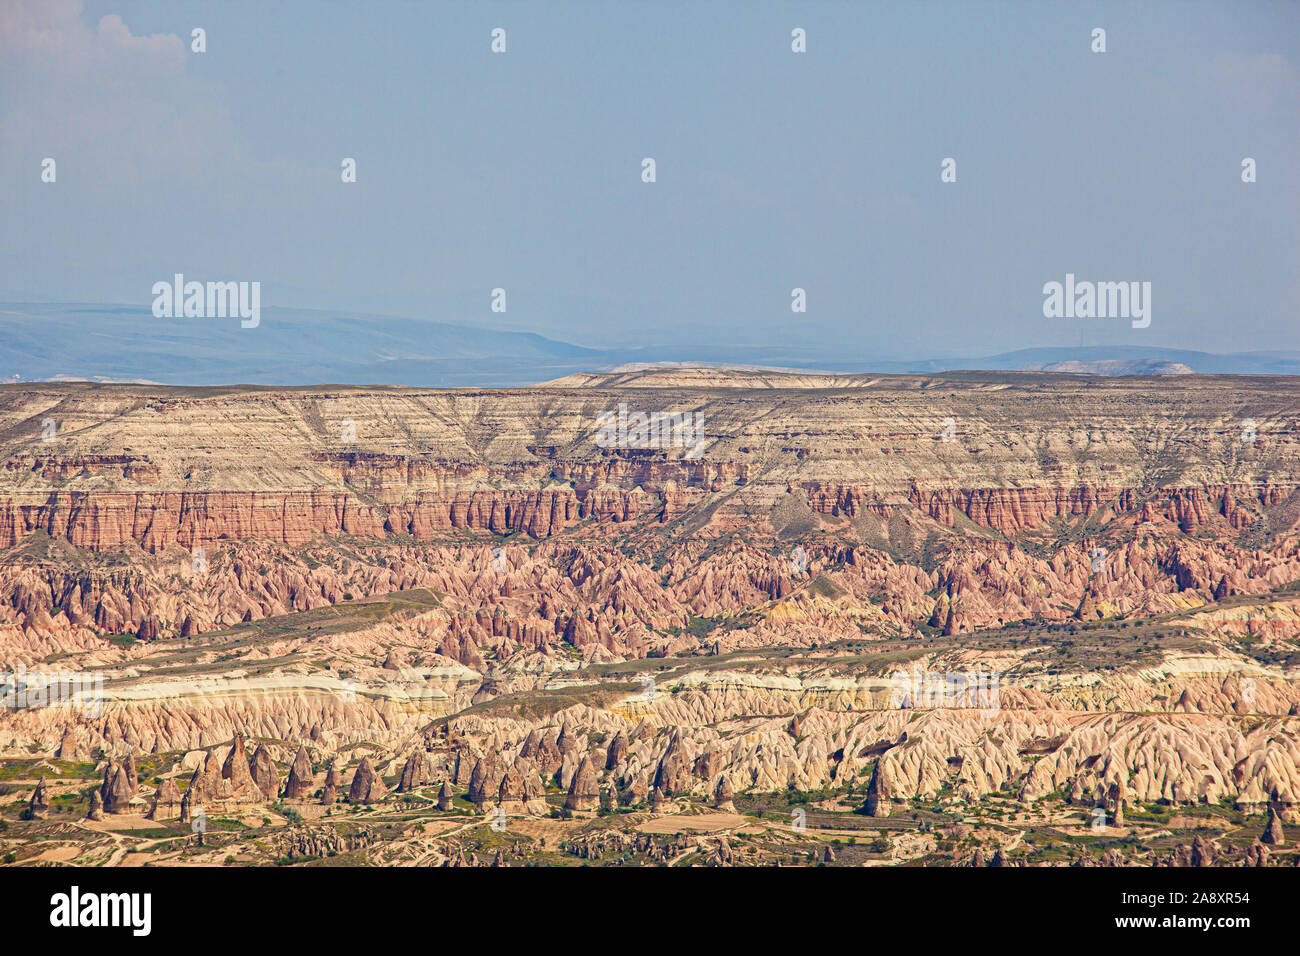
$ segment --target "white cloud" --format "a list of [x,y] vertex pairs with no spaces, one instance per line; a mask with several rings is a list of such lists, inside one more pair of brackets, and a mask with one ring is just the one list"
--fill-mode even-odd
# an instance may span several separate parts
[[194,181],[246,159],[246,150],[218,89],[198,77],[190,70],[188,41],[174,34],[135,35],[119,15],[104,16],[95,26],[84,22],[80,0],[5,0],[0,5],[0,141],[7,145],[0,163],[4,176],[32,173],[34,157],[53,156],[68,173],[79,169],[79,179],[109,186],[148,178]]

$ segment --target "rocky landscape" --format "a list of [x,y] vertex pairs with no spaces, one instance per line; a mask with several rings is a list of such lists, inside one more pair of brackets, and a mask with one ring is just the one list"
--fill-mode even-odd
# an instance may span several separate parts
[[[5,864],[238,865],[1293,865],[1300,816],[1300,380],[1265,376],[1102,377],[1052,372],[857,376],[675,368],[581,375],[526,389],[290,388],[59,384],[0,385],[0,860]],[[697,441],[647,424],[690,415],[701,427]],[[624,426],[612,445],[598,434],[606,411]]]

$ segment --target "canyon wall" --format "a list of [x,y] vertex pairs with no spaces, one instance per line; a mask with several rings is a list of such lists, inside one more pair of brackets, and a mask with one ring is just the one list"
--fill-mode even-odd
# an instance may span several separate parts
[[[1189,532],[1211,523],[1240,532],[1276,510],[1287,525],[1300,508],[1300,386],[1288,379],[1191,376],[1156,380],[1006,373],[993,383],[987,375],[835,377],[832,387],[804,387],[800,376],[763,376],[776,387],[738,388],[719,372],[713,385],[666,385],[650,372],[627,376],[519,390],[309,389],[192,389],[115,385],[0,385],[0,548],[11,548],[38,531],[85,549],[106,551],[136,544],[151,553],[225,540],[261,539],[295,547],[331,535],[404,536],[427,541],[458,529],[545,539],[584,521],[672,521],[707,506],[716,526],[743,526],[796,492],[816,515],[888,518],[901,507],[952,528],[961,519],[1009,536],[1063,519],[1128,516],[1136,523],[1164,519]],[[620,404],[639,411],[701,415],[705,439],[700,448],[607,448],[597,443],[597,415]],[[53,441],[43,440],[43,421],[57,421]]]

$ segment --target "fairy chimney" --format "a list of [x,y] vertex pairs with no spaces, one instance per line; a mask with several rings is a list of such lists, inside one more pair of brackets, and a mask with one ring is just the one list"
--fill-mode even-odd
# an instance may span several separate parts
[[735,812],[733,790],[725,773],[720,777],[714,793],[714,805],[718,810],[728,812]]
[[385,794],[385,789],[382,781],[374,770],[368,757],[363,757],[353,776],[348,795],[348,801],[352,803],[371,803],[380,800]]
[[89,809],[87,815],[87,819],[94,821],[99,821],[103,819],[103,797],[100,789],[96,788],[91,792]]
[[583,813],[595,811],[599,806],[599,788],[596,772],[589,756],[584,756],[573,778],[565,803],[566,809]]
[[290,799],[302,799],[308,797],[314,789],[314,775],[311,762],[304,745],[301,745],[291,766],[284,790],[284,797]]
[[418,748],[411,752],[404,766],[397,789],[401,792],[413,790],[427,783],[428,771],[426,754]]
[[254,782],[266,800],[273,800],[277,797],[279,790],[279,777],[278,772],[269,753],[263,744],[259,745],[250,763],[250,772]]
[[43,776],[39,781],[30,798],[28,810],[29,817],[33,819],[44,819],[48,817],[49,807],[49,796]]

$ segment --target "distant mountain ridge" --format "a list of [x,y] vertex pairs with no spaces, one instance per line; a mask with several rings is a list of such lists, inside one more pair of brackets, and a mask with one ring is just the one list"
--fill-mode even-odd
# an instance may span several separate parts
[[1194,374],[1194,369],[1182,363],[1164,360],[1144,359],[1133,360],[1065,361],[1045,363],[1035,367],[1028,367],[1024,370],[1110,375],[1171,375]]
[[1222,355],[1188,350],[1125,346],[1033,348],[978,358],[925,358],[907,361],[856,359],[848,348],[820,352],[801,343],[772,346],[703,346],[688,341],[630,349],[576,345],[528,332],[504,331],[432,320],[331,311],[266,307],[257,329],[242,329],[237,319],[158,319],[147,306],[0,303],[0,381],[44,381],[64,379],[148,382],[176,385],[261,384],[265,385],[384,384],[430,387],[528,385],[578,373],[651,366],[716,367],[849,373],[929,373],[959,370],[1043,370],[1115,375],[1150,374],[1300,374],[1300,351],[1260,351]]
[[[1300,374],[1300,350],[1259,351],[1221,354],[1190,350],[1131,346],[1085,346],[1087,347],[1033,348],[1004,353],[979,360],[979,366],[951,366],[973,368],[1066,371],[1070,369],[1047,367],[1061,363],[1165,363],[1184,366],[1187,372],[1202,374]],[[1100,374],[1171,374],[1173,371],[1155,372],[1115,371]]]

